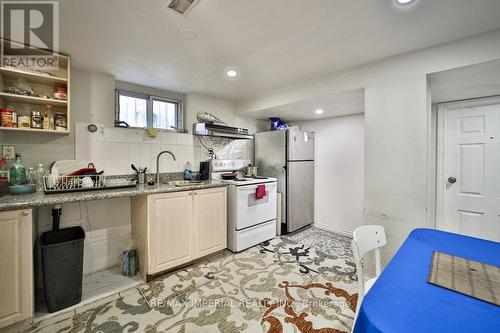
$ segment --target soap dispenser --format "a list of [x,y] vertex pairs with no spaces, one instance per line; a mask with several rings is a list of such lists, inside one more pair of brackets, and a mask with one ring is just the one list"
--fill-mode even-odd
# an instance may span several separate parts
[[184,166],[184,170],[183,174],[184,180],[191,180],[192,178],[192,168],[190,162],[188,161]]

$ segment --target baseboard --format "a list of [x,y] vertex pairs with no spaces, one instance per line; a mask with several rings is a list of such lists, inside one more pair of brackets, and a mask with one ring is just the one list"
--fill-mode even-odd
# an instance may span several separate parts
[[314,223],[313,226],[319,229],[321,229],[329,231],[352,238],[353,236],[353,232],[338,228],[333,227],[328,225],[318,223]]

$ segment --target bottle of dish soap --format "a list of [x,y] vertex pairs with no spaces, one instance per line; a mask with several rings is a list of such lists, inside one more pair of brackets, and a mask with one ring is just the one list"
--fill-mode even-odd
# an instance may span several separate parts
[[192,176],[191,165],[189,161],[184,165],[184,172],[183,174],[184,180],[191,180],[192,178]]
[[15,158],[13,165],[10,169],[10,182],[14,185],[18,185],[25,184],[26,182],[26,170],[23,166],[21,160],[21,155],[18,153],[16,153]]

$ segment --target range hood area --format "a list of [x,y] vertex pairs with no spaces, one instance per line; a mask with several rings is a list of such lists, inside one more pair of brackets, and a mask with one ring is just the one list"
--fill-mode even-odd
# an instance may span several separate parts
[[204,136],[222,137],[236,139],[253,139],[253,135],[249,134],[248,129],[228,126],[227,125],[199,122],[193,124],[193,135]]

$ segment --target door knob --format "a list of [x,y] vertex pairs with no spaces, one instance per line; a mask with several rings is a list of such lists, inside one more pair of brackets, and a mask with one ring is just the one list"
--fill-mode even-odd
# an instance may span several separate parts
[[449,177],[448,180],[449,183],[452,184],[456,183],[457,179],[454,177]]

